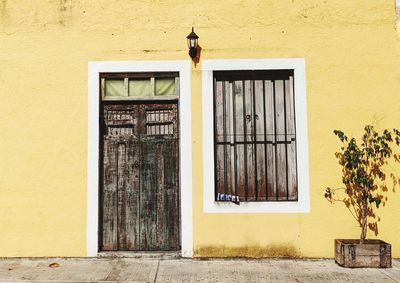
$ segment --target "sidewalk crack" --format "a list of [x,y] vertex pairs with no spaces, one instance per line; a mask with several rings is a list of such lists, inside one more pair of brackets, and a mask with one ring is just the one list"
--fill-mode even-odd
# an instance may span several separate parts
[[395,279],[392,277],[387,273],[383,270],[379,270],[381,273],[385,275],[393,281],[393,282],[400,283],[400,282]]
[[158,261],[157,268],[153,283],[155,283],[157,279],[159,268],[161,259],[159,260]]
[[[112,263],[111,270],[110,270],[105,278],[105,281],[109,281],[112,276],[111,276],[112,274],[116,269],[115,263],[111,261]],[[117,263],[118,265],[118,262]]]

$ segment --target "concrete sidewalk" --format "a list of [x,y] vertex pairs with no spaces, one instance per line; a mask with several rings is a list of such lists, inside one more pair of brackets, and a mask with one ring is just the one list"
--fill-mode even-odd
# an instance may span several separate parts
[[[296,282],[376,282],[400,282],[400,261],[393,260],[393,269],[348,269],[337,266],[333,260],[300,260],[278,259],[247,260],[241,259],[215,260],[173,259],[138,258],[77,258],[69,259],[54,258],[50,259],[0,259],[0,282],[186,282]],[[53,262],[59,263],[59,267],[48,267]]]

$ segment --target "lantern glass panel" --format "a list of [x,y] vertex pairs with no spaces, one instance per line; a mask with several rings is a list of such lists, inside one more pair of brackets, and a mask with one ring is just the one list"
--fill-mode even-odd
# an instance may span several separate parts
[[190,42],[191,40],[190,47],[196,47],[196,39],[191,39]]

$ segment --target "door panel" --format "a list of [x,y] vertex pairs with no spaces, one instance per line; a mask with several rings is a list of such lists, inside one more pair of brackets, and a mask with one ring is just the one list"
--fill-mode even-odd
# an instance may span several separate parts
[[179,191],[178,164],[179,160],[178,151],[179,138],[178,140],[177,106],[166,107],[161,104],[153,104],[149,105],[144,105],[142,110],[145,118],[143,124],[146,134],[141,135],[140,143],[141,169],[140,179],[142,180],[140,189],[142,198],[140,210],[143,222],[140,233],[142,250],[175,250],[179,249]]

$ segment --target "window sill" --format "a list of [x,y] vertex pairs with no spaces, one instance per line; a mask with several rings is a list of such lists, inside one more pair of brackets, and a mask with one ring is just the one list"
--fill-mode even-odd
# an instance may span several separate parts
[[213,199],[209,200],[204,199],[204,212],[207,213],[308,213],[310,210],[309,203],[303,196],[303,200],[300,197],[298,201],[279,201],[275,202],[269,201],[261,202],[242,202],[238,205],[230,202],[222,202],[214,201]]

